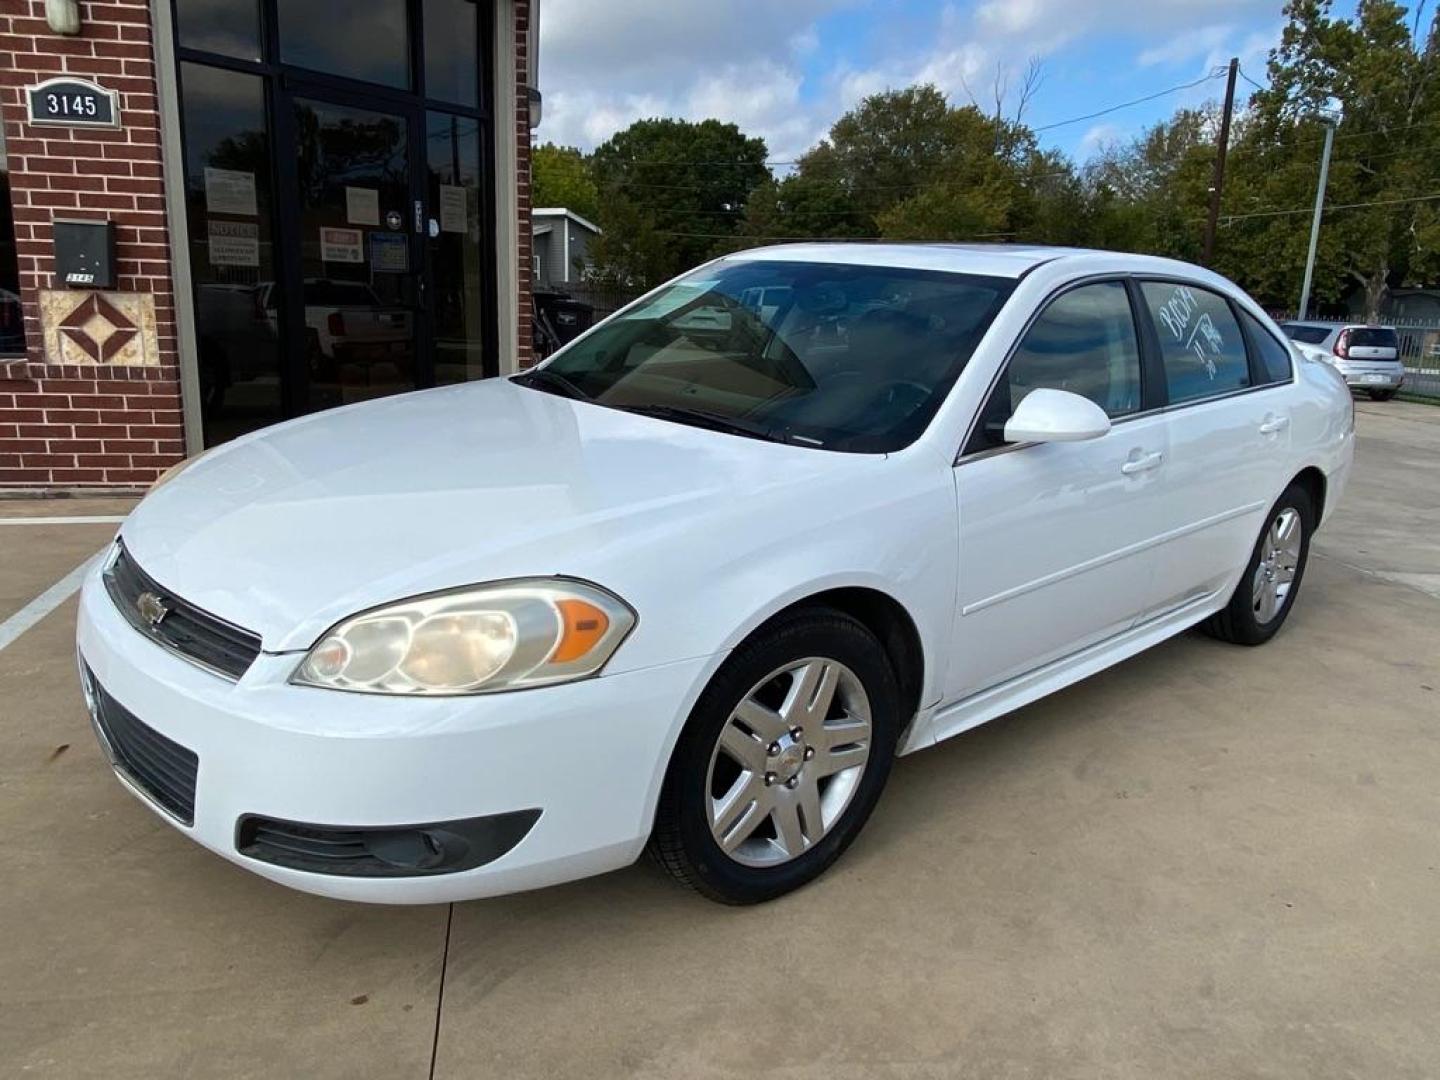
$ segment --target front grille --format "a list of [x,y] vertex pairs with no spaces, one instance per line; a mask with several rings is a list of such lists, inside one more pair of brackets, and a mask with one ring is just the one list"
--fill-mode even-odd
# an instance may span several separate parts
[[167,812],[188,826],[193,825],[198,759],[196,754],[144,724],[110,695],[87,669],[85,673],[94,704],[93,716],[113,765],[127,779]]
[[140,569],[122,544],[119,553],[104,575],[107,590],[121,612],[136,629],[177,654],[206,669],[230,679],[239,679],[259,655],[262,641],[258,635],[235,626],[188,603],[163,588]]

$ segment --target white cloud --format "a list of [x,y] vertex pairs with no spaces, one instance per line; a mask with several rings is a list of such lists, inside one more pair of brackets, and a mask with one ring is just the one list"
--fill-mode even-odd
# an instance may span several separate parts
[[[1029,58],[1049,56],[1079,40],[1103,33],[1132,40],[1138,66],[1212,66],[1239,52],[1248,71],[1257,78],[1275,33],[1253,35],[1236,45],[1234,26],[1274,12],[1277,0],[1141,0],[1125,4],[1123,21],[1116,18],[1120,0],[951,0],[931,15],[895,11],[878,0],[611,0],[545,0],[541,5],[542,89],[546,96],[540,139],[592,147],[638,118],[661,116],[701,119],[712,116],[737,123],[746,133],[765,137],[772,159],[791,161],[815,143],[841,113],[874,92],[930,81],[955,100],[989,99],[998,72],[1010,80],[1012,102]],[[839,60],[828,71],[815,72],[821,41],[816,25],[836,11],[868,5],[875,14],[874,57],[861,66]],[[1199,101],[1216,95],[1212,84],[1196,90]],[[1106,139],[1126,132],[1104,124]]]
[[1085,132],[1080,141],[1079,148],[1082,156],[1091,155],[1121,140],[1125,133],[1120,127],[1114,124],[1102,122],[1091,127]]

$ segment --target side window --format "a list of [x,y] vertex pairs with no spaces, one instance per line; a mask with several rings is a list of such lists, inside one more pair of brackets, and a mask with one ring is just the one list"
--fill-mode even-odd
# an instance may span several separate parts
[[1242,311],[1241,316],[1257,360],[1256,368],[1260,375],[1261,381],[1266,384],[1288,382],[1292,375],[1291,356],[1288,348],[1282,344],[1254,317]]
[[1072,289],[1051,302],[1029,329],[1012,356],[986,407],[970,451],[1002,444],[1004,424],[1027,394],[1040,387],[1067,390],[1092,400],[1114,418],[1139,411],[1141,404],[1141,370],[1137,335],[1126,289],[1121,282],[1104,282]]
[[1167,282],[1144,282],[1142,290],[1160,342],[1170,402],[1174,404],[1211,397],[1251,385],[1244,339],[1228,303],[1223,297],[1197,286]]

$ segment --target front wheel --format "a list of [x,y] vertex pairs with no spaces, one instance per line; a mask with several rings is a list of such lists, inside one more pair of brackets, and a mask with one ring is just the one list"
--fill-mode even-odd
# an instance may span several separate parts
[[667,771],[650,845],[651,854],[678,881],[723,904],[752,904],[778,897],[813,880],[835,861],[864,826],[888,777],[900,724],[900,699],[895,677],[880,641],[862,623],[838,611],[815,609],[788,615],[738,648],[717,673],[693,709]]
[[1265,529],[1258,539],[1246,568],[1227,607],[1202,624],[1202,629],[1216,638],[1236,644],[1257,645],[1265,643],[1279,631],[1293,606],[1307,565],[1311,533],[1315,524],[1315,508],[1308,490],[1299,484],[1291,484],[1271,509]]

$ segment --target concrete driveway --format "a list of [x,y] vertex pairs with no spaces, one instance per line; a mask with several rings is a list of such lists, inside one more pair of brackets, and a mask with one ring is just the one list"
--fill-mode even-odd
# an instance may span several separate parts
[[[1284,633],[1267,648],[1246,651],[1189,634],[1070,690],[899,764],[869,829],[821,883],[765,908],[725,910],[676,889],[646,865],[542,893],[445,907],[382,910],[285,892],[201,851],[126,794],[106,769],[89,730],[73,671],[73,597],[0,649],[0,1075],[69,1077],[952,1077],[1433,1077],[1440,1074],[1440,446],[1440,407],[1361,403],[1359,469],[1341,514],[1317,542],[1301,601]],[[0,625],[104,544],[114,524],[13,524],[0,522]],[[61,502],[0,503],[0,518],[114,514],[124,506]]]

